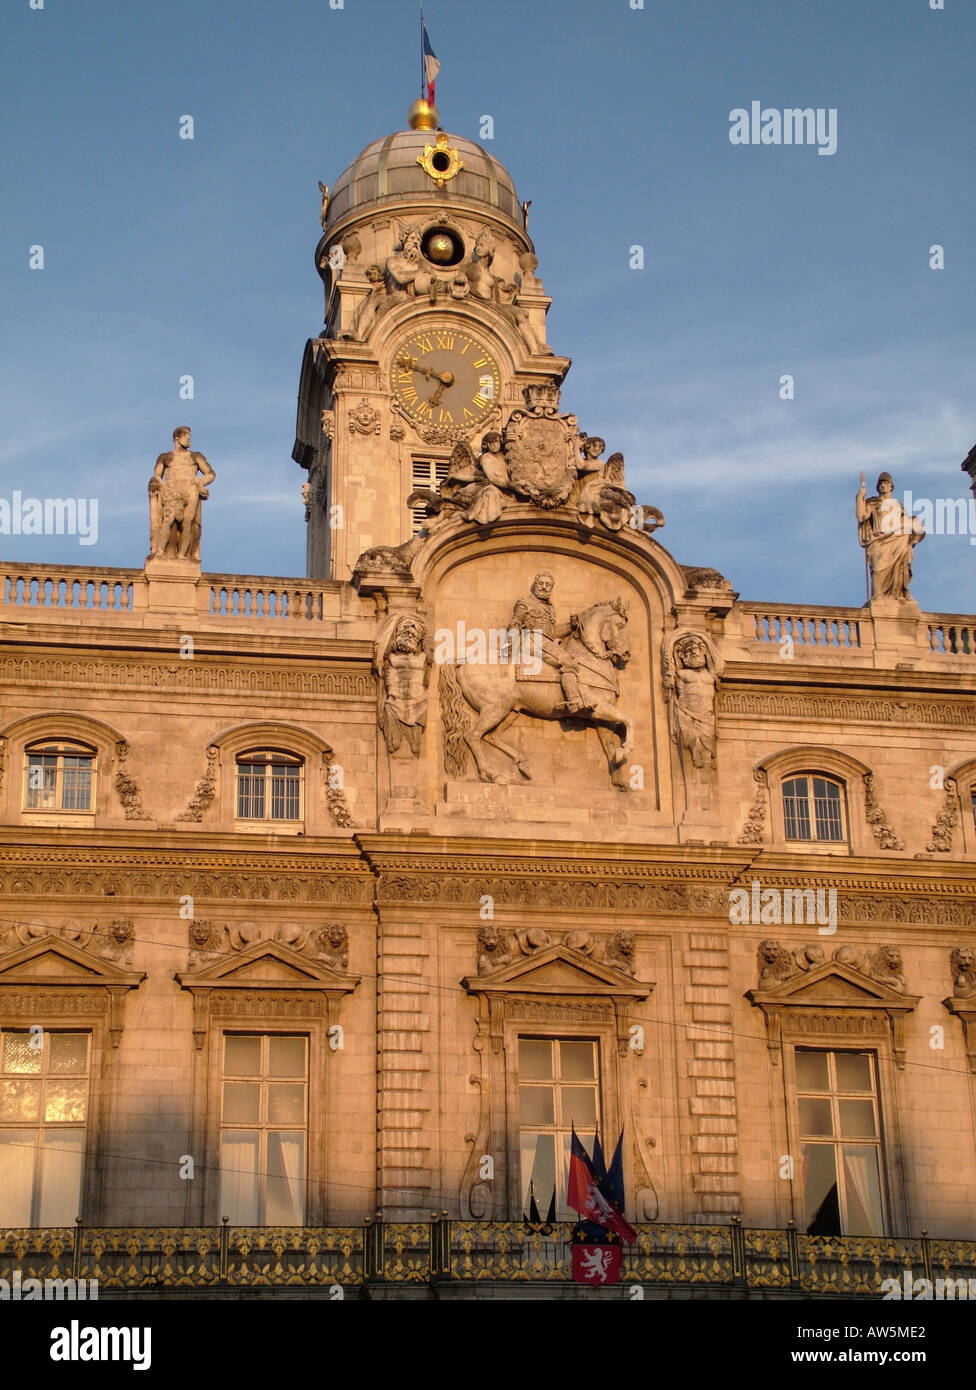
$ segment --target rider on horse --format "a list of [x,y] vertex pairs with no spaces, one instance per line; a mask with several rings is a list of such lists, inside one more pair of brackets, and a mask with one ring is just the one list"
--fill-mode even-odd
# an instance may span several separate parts
[[555,580],[549,572],[541,572],[534,577],[529,595],[518,598],[513,607],[512,623],[524,636],[529,634],[536,643],[541,639],[541,659],[547,665],[557,670],[565,699],[565,710],[568,715],[578,715],[591,712],[595,706],[583,697],[579,686],[578,665],[562,648],[558,639],[569,635],[574,629],[574,615],[568,623],[556,624],[555,610],[550,598]]

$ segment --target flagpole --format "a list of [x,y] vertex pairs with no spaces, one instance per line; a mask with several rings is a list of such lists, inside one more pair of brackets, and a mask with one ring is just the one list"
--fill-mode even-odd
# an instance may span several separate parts
[[425,76],[426,74],[423,43],[424,23],[422,4],[421,2],[420,9],[420,49],[421,75],[420,94],[422,99],[425,94]]

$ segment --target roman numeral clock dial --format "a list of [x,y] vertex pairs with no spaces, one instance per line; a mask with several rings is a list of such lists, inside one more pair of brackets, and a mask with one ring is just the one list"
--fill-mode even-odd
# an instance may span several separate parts
[[499,368],[489,349],[480,341],[454,326],[417,329],[395,347],[391,368],[391,388],[403,414],[423,428],[426,436],[443,431],[444,437],[458,438],[469,429],[473,430],[489,416],[498,401],[500,386]]

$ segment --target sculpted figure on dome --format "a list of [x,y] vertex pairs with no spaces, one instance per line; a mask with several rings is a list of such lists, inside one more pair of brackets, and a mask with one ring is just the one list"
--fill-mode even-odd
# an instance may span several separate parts
[[319,179],[318,186],[322,197],[321,201],[320,220],[323,231],[326,229],[327,217],[330,198],[330,193],[329,186],[323,183]]
[[201,511],[202,501],[209,497],[208,487],[217,477],[203,453],[191,451],[191,430],[184,426],[173,431],[173,450],[159,456],[149,486],[150,510],[150,557],[155,558],[166,556],[200,562]]
[[865,475],[861,471],[860,486],[855,502],[859,541],[866,550],[871,577],[871,599],[890,598],[910,601],[909,585],[912,575],[911,563],[914,548],[926,535],[920,519],[906,513],[902,505],[893,495],[893,481],[890,473],[882,472],[877,481],[878,495],[867,498]]
[[522,334],[531,352],[551,352],[551,348],[541,341],[531,324],[528,312],[517,303],[520,276],[510,282],[494,271],[496,241],[493,232],[485,226],[477,235],[473,256],[462,266],[472,295],[494,305]]
[[418,227],[401,225],[397,251],[385,261],[385,276],[389,293],[397,298],[412,297],[427,290],[429,277],[423,274],[421,264],[421,234]]
[[384,693],[380,721],[391,754],[397,753],[405,739],[412,755],[419,757],[421,737],[427,721],[427,693],[433,656],[426,624],[417,616],[405,614],[387,622],[378,637],[375,651],[374,666],[382,680]]
[[386,309],[390,308],[397,300],[387,292],[384,269],[376,263],[368,266],[365,273],[370,285],[370,291],[358,306],[353,324],[352,337],[365,342],[373,325]]

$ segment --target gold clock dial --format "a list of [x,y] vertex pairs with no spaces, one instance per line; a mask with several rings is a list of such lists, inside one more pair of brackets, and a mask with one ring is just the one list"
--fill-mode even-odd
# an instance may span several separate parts
[[477,427],[495,408],[500,392],[500,372],[496,361],[484,343],[452,325],[439,325],[416,329],[395,348],[391,365],[391,388],[404,414],[420,425],[454,431]]

